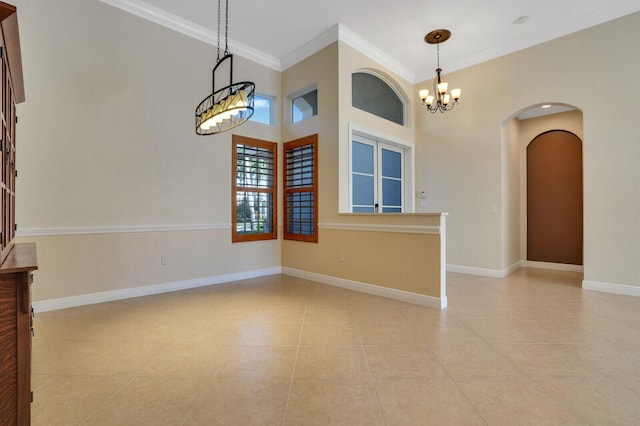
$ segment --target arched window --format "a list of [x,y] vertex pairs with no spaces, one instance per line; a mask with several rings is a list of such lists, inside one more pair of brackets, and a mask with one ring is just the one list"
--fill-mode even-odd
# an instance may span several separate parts
[[384,81],[380,78],[370,73],[358,72],[352,74],[352,106],[401,125],[404,125],[404,104],[402,100],[392,88]]

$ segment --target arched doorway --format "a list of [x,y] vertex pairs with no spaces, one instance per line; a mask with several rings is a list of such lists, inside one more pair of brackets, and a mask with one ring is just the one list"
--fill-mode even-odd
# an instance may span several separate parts
[[529,144],[526,151],[527,183],[527,260],[532,261],[579,265],[583,265],[583,201],[582,142],[579,137],[570,132],[562,130],[552,130],[536,136]]

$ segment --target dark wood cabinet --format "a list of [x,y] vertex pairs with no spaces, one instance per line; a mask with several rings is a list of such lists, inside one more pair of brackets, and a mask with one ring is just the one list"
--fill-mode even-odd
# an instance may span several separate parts
[[32,271],[37,269],[37,264],[35,244],[31,243],[13,244],[12,249],[0,268],[0,425],[30,425],[31,381],[31,353],[33,326],[33,312],[31,306],[31,295]]
[[32,271],[37,269],[35,244],[31,243],[15,244],[14,240],[16,228],[15,217],[15,206],[16,200],[15,181],[18,174],[16,170],[16,104],[24,101],[21,58],[16,7],[0,1],[0,161],[1,165],[0,200],[1,221],[0,226],[0,425],[30,425],[30,405],[32,400],[31,385],[31,341],[33,330],[31,302],[31,291]]

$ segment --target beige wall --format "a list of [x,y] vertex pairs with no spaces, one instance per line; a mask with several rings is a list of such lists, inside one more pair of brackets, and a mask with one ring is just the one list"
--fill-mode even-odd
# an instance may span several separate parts
[[[19,106],[17,223],[23,240],[37,241],[40,265],[33,297],[36,301],[182,280],[280,266],[280,241],[230,245],[231,208],[230,203],[231,132],[201,138],[194,133],[194,111],[199,102],[211,92],[211,70],[215,62],[216,48],[100,2],[75,0],[58,0],[54,2],[18,2],[27,101]],[[235,56],[235,80],[253,79],[261,93],[280,95],[280,73]],[[240,134],[279,142],[280,127],[249,122],[236,130]],[[172,230],[167,232],[124,233],[120,231],[148,227]],[[35,236],[42,233],[69,234],[78,230],[89,232],[112,232],[108,234]],[[169,265],[159,265],[162,255],[167,256]]]
[[[416,108],[417,186],[426,186],[430,204],[435,210],[448,211],[448,260],[450,264],[500,271],[507,267],[501,254],[503,212],[501,188],[508,177],[501,165],[501,124],[525,107],[551,102],[570,104],[583,111],[585,255],[584,260],[585,281],[640,287],[640,266],[637,261],[640,250],[640,236],[637,232],[640,207],[639,172],[635,162],[640,156],[640,144],[635,142],[640,131],[639,122],[635,117],[640,111],[640,56],[634,54],[640,26],[640,14],[636,13],[620,19],[466,69],[445,75],[450,83],[463,89],[462,103],[451,112],[434,116]],[[490,213],[495,203],[498,214]],[[614,107],[603,107],[611,102]]]

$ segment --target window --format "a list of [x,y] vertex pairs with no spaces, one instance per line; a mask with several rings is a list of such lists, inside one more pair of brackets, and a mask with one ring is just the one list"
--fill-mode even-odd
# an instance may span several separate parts
[[299,96],[293,97],[292,102],[292,122],[297,122],[309,117],[317,115],[318,111],[318,93],[316,88]]
[[377,116],[396,123],[402,125],[404,124],[404,103],[392,87],[380,78],[372,74],[361,72],[352,73],[352,106],[368,112]]
[[269,125],[273,123],[272,110],[272,106],[273,100],[271,97],[258,95],[254,95],[254,112],[249,121],[259,122],[260,123]]
[[277,176],[277,143],[233,135],[232,164],[232,242],[238,242],[273,239],[277,238],[276,220],[277,216],[276,206],[277,188],[276,182]]
[[400,213],[404,211],[404,160],[405,154],[403,148],[378,140],[358,135],[353,135],[351,145],[351,211],[355,213]]
[[317,209],[318,194],[317,187],[318,176],[317,157],[318,148],[317,141],[317,135],[313,135],[286,143],[284,143],[284,197],[285,201],[284,224],[284,239],[312,242],[318,242]]

